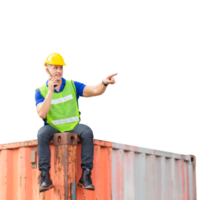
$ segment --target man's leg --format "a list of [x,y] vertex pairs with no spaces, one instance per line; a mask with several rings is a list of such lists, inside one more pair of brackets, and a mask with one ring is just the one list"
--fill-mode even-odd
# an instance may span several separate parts
[[52,139],[55,133],[59,133],[59,131],[54,128],[53,127],[49,125],[46,125],[39,129],[37,136],[38,140],[38,145],[37,150],[38,154],[39,168],[40,171],[49,171],[50,167],[50,154],[51,156],[49,145],[50,140]]
[[89,126],[82,124],[77,124],[71,132],[76,133],[81,140],[82,141],[81,156],[82,161],[81,168],[83,169],[87,169],[87,168],[91,170],[93,169],[93,162],[94,148],[93,141],[94,135],[93,137],[93,132]]

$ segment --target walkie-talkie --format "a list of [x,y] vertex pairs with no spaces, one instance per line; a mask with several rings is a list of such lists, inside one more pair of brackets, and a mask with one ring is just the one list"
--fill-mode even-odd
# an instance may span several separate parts
[[[51,76],[52,77],[53,77],[48,68],[47,69],[48,71]],[[54,85],[54,88],[58,86],[56,85]]]

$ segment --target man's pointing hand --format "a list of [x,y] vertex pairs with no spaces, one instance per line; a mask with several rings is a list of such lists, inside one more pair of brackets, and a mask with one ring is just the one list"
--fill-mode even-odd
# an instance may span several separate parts
[[114,78],[112,77],[115,76],[119,73],[115,73],[115,74],[110,75],[105,79],[102,81],[106,84],[115,84],[116,82]]

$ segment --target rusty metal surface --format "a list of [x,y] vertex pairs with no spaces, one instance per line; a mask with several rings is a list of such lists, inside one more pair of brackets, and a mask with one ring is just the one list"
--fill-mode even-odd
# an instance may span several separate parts
[[77,143],[77,134],[76,134],[69,132],[63,132],[65,133],[60,133],[54,134],[53,141],[53,142],[55,146],[60,145],[66,144],[73,145],[77,145],[78,141]]
[[[85,199],[90,200],[165,200],[171,199],[176,200],[197,200],[196,193],[196,157],[193,155],[184,155],[139,147],[115,143],[99,140],[94,140],[94,167],[92,171],[92,180],[95,187],[95,191],[89,191],[76,186],[76,199],[81,200]],[[18,199],[23,200],[27,199],[32,200],[57,200],[72,199],[72,183],[78,183],[82,173],[81,164],[81,142],[77,137],[75,142],[71,140],[70,135],[62,140],[63,136],[61,133],[61,143],[54,145],[52,140],[50,143],[51,159],[50,163],[51,167],[50,172],[55,188],[39,194],[39,183],[37,179],[40,173],[39,168],[32,168],[31,161],[31,152],[37,151],[37,140],[8,144],[0,145],[0,200],[13,200]],[[37,158],[32,158],[32,162],[37,162]]]

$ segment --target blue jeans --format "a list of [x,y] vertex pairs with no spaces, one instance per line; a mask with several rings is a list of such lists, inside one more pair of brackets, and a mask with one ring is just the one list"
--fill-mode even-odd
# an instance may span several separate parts
[[[72,131],[66,131],[68,132],[72,132],[76,134],[80,138],[82,143],[81,154],[81,161],[82,159],[81,168],[84,169],[89,168],[91,171],[93,168],[93,160],[94,150],[93,141],[94,135],[93,137],[93,132],[89,126],[82,124],[77,124]],[[39,170],[42,171],[49,171],[50,167],[50,152],[49,143],[50,141],[53,137],[55,133],[61,133],[53,127],[49,125],[45,125],[39,129],[37,136],[38,140],[38,145],[37,149],[38,159]]]

